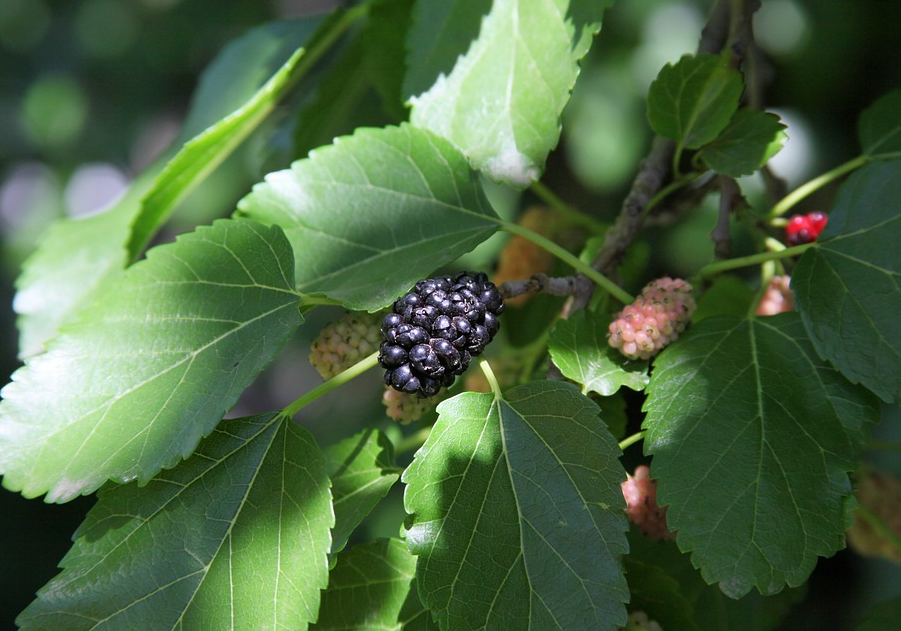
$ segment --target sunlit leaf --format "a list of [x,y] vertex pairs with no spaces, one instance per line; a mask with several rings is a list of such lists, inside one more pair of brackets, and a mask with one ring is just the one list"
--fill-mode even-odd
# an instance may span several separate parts
[[842,185],[829,214],[829,221],[814,247],[805,252],[795,268],[791,286],[795,294],[795,302],[818,352],[854,383],[861,383],[886,401],[901,401],[901,319],[898,315],[901,304],[901,259],[898,255],[898,245],[901,241],[901,161],[881,161],[868,164],[855,173]]
[[150,251],[147,259],[133,266],[52,343],[47,352],[30,360],[3,390],[0,406],[0,466],[5,487],[32,497],[47,492],[47,501],[64,501],[94,491],[107,479],[144,481],[190,454],[291,336],[301,320],[293,284],[293,262],[289,244],[280,230],[247,221],[222,220]]
[[522,629],[611,630],[624,623],[627,592],[619,557],[625,552],[623,500],[620,484],[625,475],[617,460],[619,449],[598,418],[598,408],[571,384],[542,381],[514,387],[502,399],[490,394],[463,393],[439,405],[439,420],[403,477],[407,487],[405,506],[413,516],[407,535],[410,551],[419,556],[417,571],[420,595],[443,629]]
[[560,320],[554,325],[549,338],[549,348],[553,361],[565,376],[585,386],[586,389],[604,396],[612,395],[623,386],[638,391],[643,390],[648,382],[648,369],[647,362],[633,362],[627,363],[624,357],[607,343],[607,325],[595,314],[588,314],[584,310],[565,320]]
[[[436,71],[443,70],[451,54],[462,47],[460,40],[443,39],[435,42],[422,34],[422,28],[434,33],[434,22],[419,19],[408,41],[410,56],[429,55],[428,66],[437,80],[427,91],[412,98],[411,122],[452,140],[460,147],[475,167],[497,181],[522,188],[539,177],[548,154],[557,144],[561,129],[560,118],[578,74],[578,63],[588,50],[593,36],[599,29],[604,10],[613,0],[554,0],[539,3],[523,0],[495,0],[482,21],[476,38],[447,74],[439,77]],[[454,5],[440,11],[464,38],[474,33],[473,15],[463,20]],[[414,65],[415,74],[406,87],[416,87],[424,83],[420,77],[425,70]]]
[[324,460],[308,431],[275,413],[226,421],[198,446],[196,454],[173,469],[161,472],[144,486],[134,484],[106,487],[76,534],[73,547],[60,564],[63,571],[39,591],[38,598],[16,620],[25,629],[56,629],[105,631],[143,629],[241,629],[283,628],[304,629],[317,615],[321,589],[326,586],[331,508]]
[[499,222],[466,160],[451,143],[429,132],[407,125],[396,128],[358,130],[353,136],[336,139],[335,144],[313,152],[309,158],[295,162],[291,169],[272,173],[238,204],[241,214],[282,227],[295,249],[297,289],[306,293],[322,293],[356,310],[377,310],[407,291],[415,282],[478,245],[495,231]]
[[668,505],[667,526],[676,532],[680,549],[689,553],[708,582],[717,582],[726,594],[738,598],[755,586],[764,595],[805,582],[819,556],[828,556],[843,548],[851,486],[847,473],[856,467],[861,443],[866,439],[865,421],[878,419],[877,403],[867,391],[851,384],[816,355],[796,312],[765,318],[710,317],[692,326],[687,333],[655,359],[645,407],[646,452],[653,455],[652,476],[658,479],[658,503]]

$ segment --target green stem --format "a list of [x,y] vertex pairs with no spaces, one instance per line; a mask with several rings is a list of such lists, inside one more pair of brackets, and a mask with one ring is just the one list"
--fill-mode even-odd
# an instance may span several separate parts
[[715,262],[703,267],[698,273],[703,278],[707,278],[724,271],[767,262],[773,260],[793,257],[801,254],[814,245],[814,243],[809,243],[787,248],[777,252],[763,252],[758,254]]
[[378,364],[378,351],[374,353],[342,372],[321,384],[312,390],[303,395],[283,410],[283,414],[289,417],[296,415],[302,408],[318,399],[329,392],[357,377]]
[[643,440],[647,432],[645,431],[640,431],[636,433],[631,435],[619,442],[619,448],[623,451],[630,446],[638,441]]
[[479,363],[479,366],[486,378],[496,398],[501,398],[501,390],[492,369],[491,368],[489,363],[486,359],[482,358]]
[[680,178],[670,183],[662,188],[654,194],[645,207],[642,212],[642,220],[664,199],[673,192],[684,187],[700,177],[701,173],[693,173]]
[[624,304],[630,304],[633,300],[631,295],[583,261],[555,243],[543,236],[514,223],[501,221],[500,226],[508,232],[521,236],[546,250],[593,281],[599,286]]
[[589,216],[572,206],[568,204],[546,186],[540,182],[536,181],[530,185],[531,190],[548,205],[552,207],[571,224],[581,225],[586,227],[599,234],[603,234],[607,229],[607,225]]
[[421,429],[411,435],[406,437],[397,444],[395,448],[395,455],[401,455],[413,451],[417,451],[426,441],[433,427],[429,426]]
[[853,170],[865,164],[870,159],[865,155],[861,155],[805,183],[781,199],[770,211],[769,218],[774,219],[783,215],[803,199],[825,185]]
[[901,552],[901,538],[887,525],[883,519],[862,505],[858,505],[854,512],[858,516],[866,522],[879,535],[883,537],[887,540],[895,547],[898,552]]

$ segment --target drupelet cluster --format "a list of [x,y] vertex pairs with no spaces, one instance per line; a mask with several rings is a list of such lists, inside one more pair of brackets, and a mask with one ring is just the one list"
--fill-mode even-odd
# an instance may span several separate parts
[[668,530],[665,517],[667,510],[656,503],[656,490],[657,482],[651,479],[649,468],[643,464],[635,468],[634,475],[629,475],[626,481],[621,484],[622,492],[627,504],[626,512],[627,518],[639,528],[642,533],[657,540],[674,538],[675,534]]
[[447,276],[419,281],[412,290],[394,302],[392,312],[385,316],[381,328],[384,341],[380,345],[379,362],[385,369],[385,383],[402,392],[427,397],[433,396],[443,387],[449,387],[468,367],[472,357],[480,355],[499,329],[498,317],[505,308],[501,294],[484,273],[461,272],[455,276]]
[[408,394],[387,386],[383,394],[382,401],[385,406],[387,416],[400,424],[405,425],[418,421],[424,416],[433,410],[443,398],[442,394],[447,391],[441,390],[435,397],[423,398],[415,394]]
[[696,308],[691,285],[683,280],[664,277],[648,284],[634,302],[623,309],[609,326],[609,344],[629,359],[640,360],[650,359],[678,337],[687,325]]
[[816,241],[819,235],[826,225],[828,221],[828,215],[822,212],[815,211],[802,215],[796,215],[792,216],[785,227],[786,236],[786,240],[791,246],[809,243]]
[[342,372],[377,350],[380,342],[380,335],[378,325],[380,316],[366,313],[349,312],[337,320],[325,326],[311,344],[310,361],[324,379],[328,379]]
[[773,315],[794,310],[794,298],[792,290],[790,289],[791,277],[787,275],[773,277],[765,290],[756,310],[756,315],[764,316]]

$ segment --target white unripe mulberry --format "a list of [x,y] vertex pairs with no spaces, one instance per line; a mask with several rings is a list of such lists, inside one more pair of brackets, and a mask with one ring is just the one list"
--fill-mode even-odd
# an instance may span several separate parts
[[415,394],[408,394],[387,386],[381,400],[386,407],[386,415],[402,425],[406,425],[419,420],[426,414],[433,410],[441,400],[445,398],[446,389],[441,389],[435,396],[423,398]]
[[366,313],[348,312],[339,319],[325,326],[311,345],[310,361],[324,379],[330,379],[378,350],[381,337],[379,328],[380,316]]

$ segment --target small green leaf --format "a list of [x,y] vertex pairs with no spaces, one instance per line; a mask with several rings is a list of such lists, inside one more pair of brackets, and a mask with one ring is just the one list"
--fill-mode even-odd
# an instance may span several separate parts
[[501,400],[489,394],[464,393],[439,404],[439,420],[403,477],[407,487],[404,504],[413,517],[407,535],[410,552],[419,555],[417,570],[420,596],[443,629],[521,629],[612,630],[626,621],[624,602],[629,598],[619,558],[626,551],[624,505],[620,484],[625,476],[618,461],[619,449],[598,418],[598,407],[569,383],[544,381],[511,388]]
[[[557,144],[561,129],[560,118],[579,72],[578,62],[587,52],[594,34],[599,30],[604,10],[613,0],[560,0],[538,3],[527,0],[495,0],[482,21],[477,36],[447,75],[440,75],[428,91],[412,98],[411,122],[448,138],[461,148],[473,165],[494,180],[521,188],[538,178],[548,154]],[[448,61],[448,51],[459,51],[474,31],[473,14],[464,20],[454,10],[457,5],[441,12],[465,38],[448,47],[444,38],[433,46],[421,44],[423,28],[434,34],[434,22],[419,19],[410,38],[410,56],[435,52],[435,59],[428,59],[428,68],[432,73]],[[420,82],[421,72],[414,66],[417,73],[408,85]]]
[[901,90],[893,90],[880,98],[861,114],[858,125],[858,133],[864,154],[875,159],[891,159],[901,157]]
[[396,128],[358,130],[353,136],[336,139],[335,144],[313,152],[309,158],[295,162],[291,169],[272,173],[239,203],[239,212],[259,221],[281,225],[295,249],[297,289],[307,293],[322,293],[355,310],[378,310],[408,290],[416,281],[475,247],[496,231],[499,221],[463,156],[451,143],[429,132],[407,125]]
[[713,171],[737,178],[745,175],[749,175],[764,165],[777,153],[781,150],[787,139],[784,126],[777,115],[756,110],[743,109],[736,112],[727,126],[713,141],[703,147],[699,153],[700,157]]
[[0,406],[0,466],[6,487],[32,497],[47,492],[47,501],[63,501],[94,491],[108,478],[124,482],[136,478],[142,482],[189,455],[291,336],[301,321],[292,275],[293,265],[290,246],[281,230],[246,221],[222,220],[148,252],[147,259],[129,268],[110,288],[82,313],[82,319],[66,327],[45,352],[29,361],[3,390]]
[[805,252],[796,266],[792,281],[796,304],[818,353],[830,362],[852,382],[861,383],[886,401],[901,401],[901,320],[898,316],[901,299],[901,259],[898,255],[898,245],[901,241],[901,161],[881,161],[868,164],[852,175],[841,187],[829,215],[829,221],[814,247]]
[[324,592],[318,622],[311,629],[318,631],[400,631],[403,627],[400,621],[402,607],[411,593],[417,559],[408,552],[404,543],[394,538],[357,546],[339,555],[337,564],[330,574],[328,589]]
[[692,318],[692,322],[699,322],[709,317],[721,315],[745,316],[748,312],[755,295],[745,282],[736,276],[724,274],[716,278],[712,286],[703,293],[698,301],[696,311]]
[[689,552],[707,582],[718,582],[725,593],[737,599],[755,586],[765,595],[805,582],[819,556],[829,556],[843,547],[851,490],[848,472],[856,468],[861,444],[866,439],[865,420],[878,420],[878,405],[866,390],[852,385],[817,357],[796,312],[752,320],[716,316],[702,320],[656,358],[645,406],[646,452],[653,455],[652,474],[658,481],[658,503],[668,505],[667,522],[683,551]]
[[606,396],[612,395],[623,385],[639,392],[644,389],[649,380],[647,362],[627,362],[624,357],[607,343],[607,325],[596,315],[580,311],[567,320],[558,320],[551,331],[548,343],[551,357],[564,376],[584,385],[585,389]]
[[332,554],[339,552],[344,548],[352,532],[386,494],[399,477],[399,470],[393,462],[393,446],[384,434],[376,430],[369,429],[352,436],[325,450],[331,480],[336,524],[333,533]]
[[[273,110],[281,98],[298,77],[305,48],[295,48],[278,70],[247,101],[187,142],[158,175],[142,203],[142,207],[134,222],[128,248],[132,259],[137,256],[180,202],[242,142]],[[245,82],[258,80],[257,76],[261,69],[272,63],[270,55],[278,59],[284,59],[286,42],[296,42],[312,35],[318,21],[272,23],[258,28],[234,42],[228,52],[218,61],[222,66],[230,68],[241,82],[223,92],[226,98],[235,89],[240,94],[246,89]],[[219,67],[214,67],[217,72],[207,76],[210,85],[221,85]],[[208,98],[204,92],[198,98]],[[254,62],[247,66],[247,59]],[[236,66],[236,60],[244,60]]]
[[719,56],[704,54],[683,56],[675,65],[667,64],[650,85],[648,94],[647,111],[649,122],[656,133],[676,141],[679,145],[691,149],[697,149],[714,140],[726,127],[737,110],[743,87],[741,74],[728,66],[725,59]]
[[25,630],[54,629],[106,631],[140,629],[246,629],[283,628],[304,629],[317,615],[320,592],[327,583],[327,556],[332,515],[324,460],[309,432],[276,413],[229,420],[199,445],[195,456],[158,475],[144,485],[107,486],[75,535],[74,545],[61,563],[62,572],[39,591],[38,598],[16,620]]

